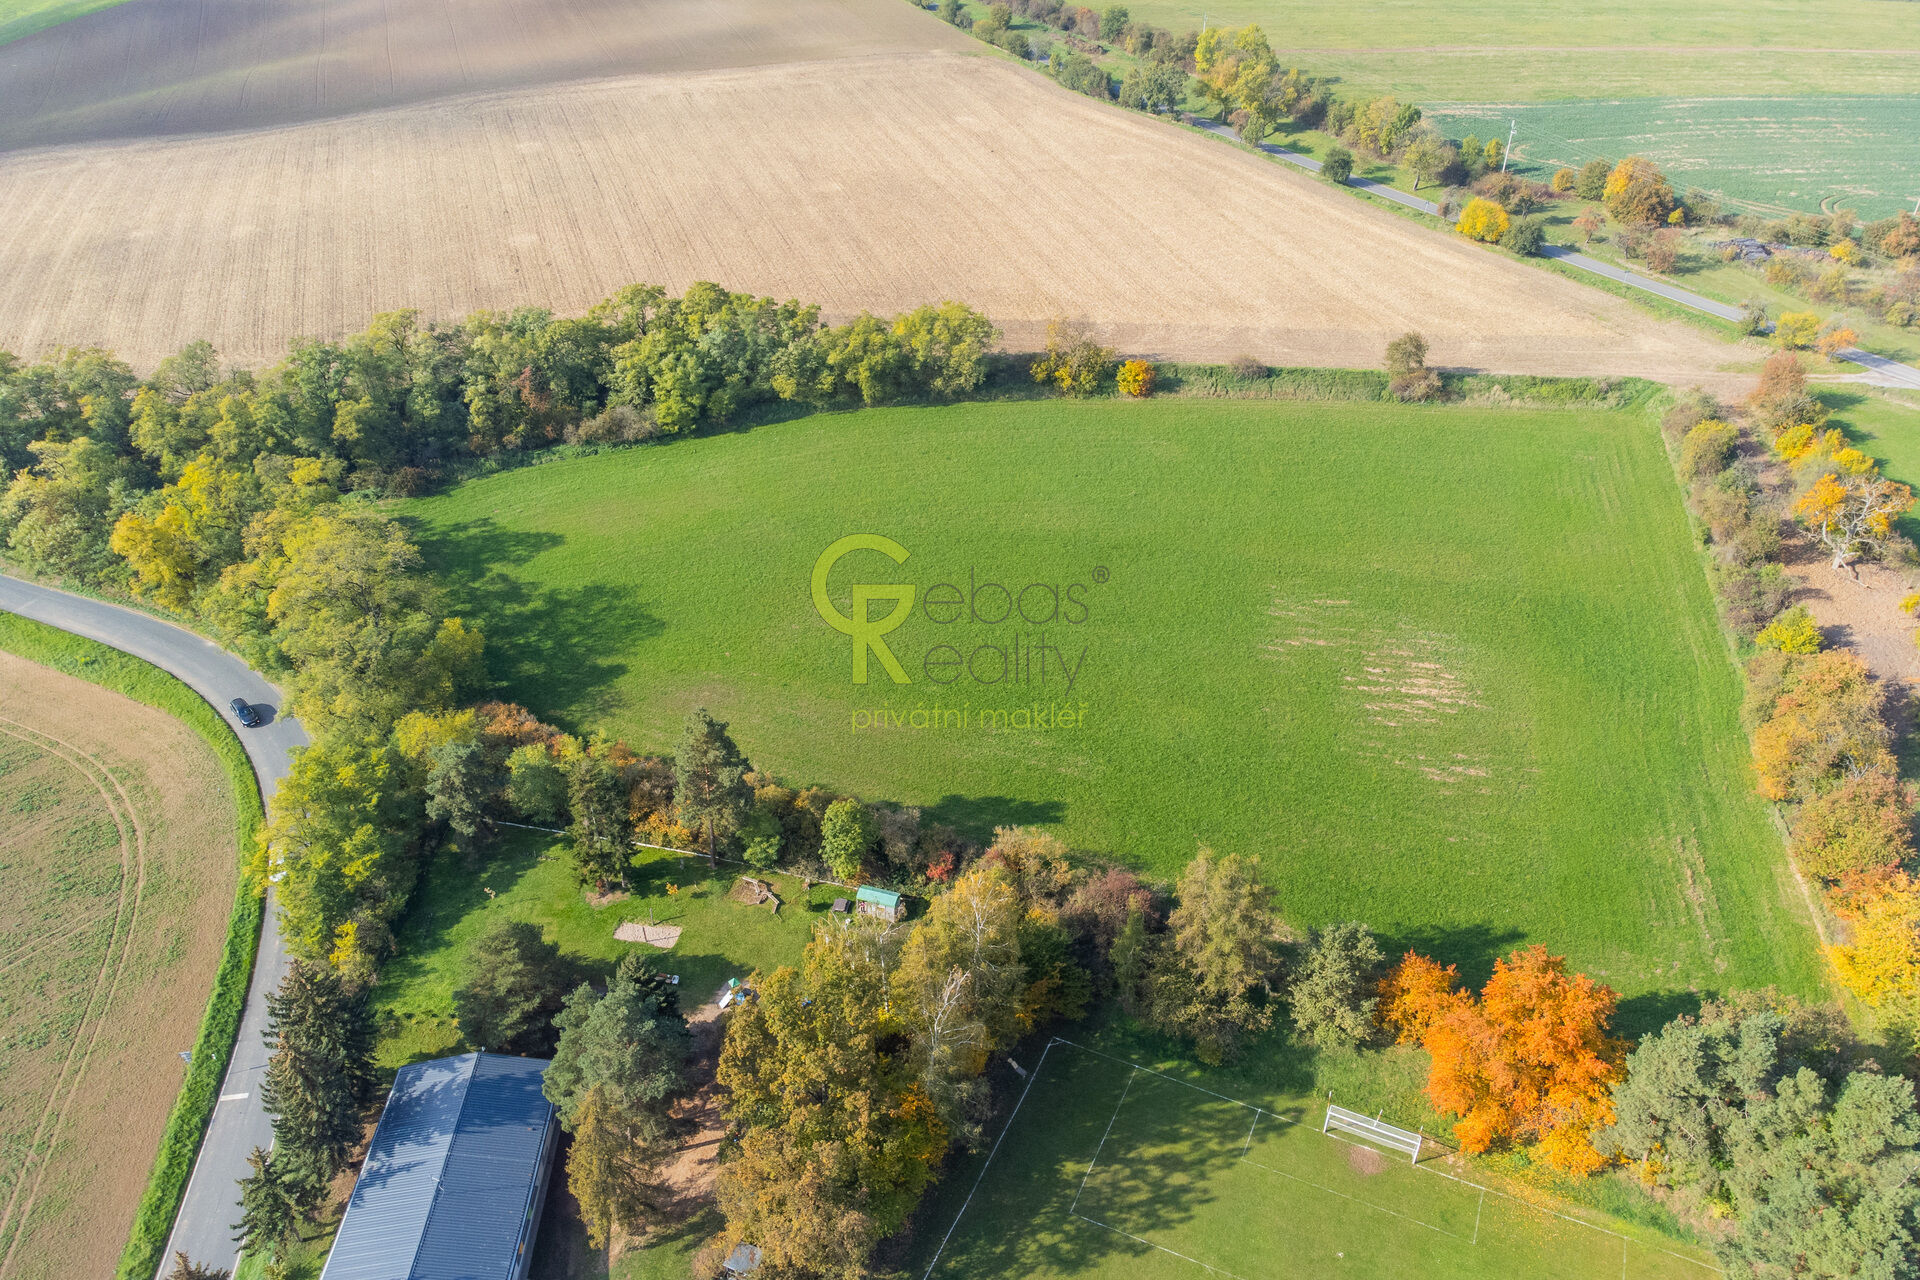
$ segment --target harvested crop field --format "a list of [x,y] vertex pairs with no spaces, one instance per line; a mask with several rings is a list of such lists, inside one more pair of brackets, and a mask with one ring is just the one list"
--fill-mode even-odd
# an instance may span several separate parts
[[381,310],[415,307],[436,318],[527,304],[575,313],[632,280],[682,287],[696,280],[820,302],[831,318],[959,297],[993,314],[1015,347],[1035,343],[1054,314],[1085,318],[1130,352],[1219,360],[1243,351],[1276,364],[1370,366],[1399,331],[1421,329],[1440,363],[1508,371],[1697,378],[1738,354],[1689,328],[1654,321],[1632,305],[1370,207],[1267,160],[1059,89],[894,0],[810,0],[788,14],[796,30],[823,8],[918,23],[891,51],[718,70],[684,70],[467,95],[248,132],[100,142],[15,151],[0,158],[0,346],[33,355],[70,342],[107,344],[142,367],[200,336],[240,363],[271,361],[294,335],[341,336]]
[[93,685],[0,652],[0,935],[8,940],[0,965],[0,1274],[11,1280],[39,1280],[113,1273],[186,1066],[177,1054],[193,1043],[220,954],[237,868],[231,790],[217,758],[201,738],[169,716]]

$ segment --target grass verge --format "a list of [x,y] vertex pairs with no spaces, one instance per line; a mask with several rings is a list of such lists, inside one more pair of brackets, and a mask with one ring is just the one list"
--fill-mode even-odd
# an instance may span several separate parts
[[[263,903],[243,879],[237,889],[220,962],[182,1089],[169,1115],[161,1144],[116,1274],[119,1280],[144,1280],[159,1269],[173,1220],[216,1099],[238,1028],[258,939]],[[151,664],[110,647],[10,613],[0,612],[0,649],[58,671],[88,681],[175,716],[209,743],[228,775],[236,800],[237,846],[244,852],[264,819],[257,779],[237,738],[212,707],[185,684]]]

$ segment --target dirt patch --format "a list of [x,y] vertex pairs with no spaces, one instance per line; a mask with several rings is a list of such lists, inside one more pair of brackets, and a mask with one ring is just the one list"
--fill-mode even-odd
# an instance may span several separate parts
[[598,910],[616,903],[627,900],[631,896],[629,892],[621,890],[616,890],[605,893],[586,892],[583,896],[588,906],[593,909]]
[[0,1098],[0,1269],[10,1276],[109,1275],[117,1260],[185,1070],[178,1052],[192,1045],[217,964],[237,874],[231,790],[219,762],[203,740],[169,716],[105,690],[0,652],[0,937],[0,1042],[7,1046]]
[[[1053,316],[1079,317],[1120,349],[1159,358],[1223,360],[1241,351],[1275,365],[1376,367],[1389,337],[1419,329],[1437,365],[1521,373],[1626,375],[1708,382],[1739,350],[1613,297],[1368,205],[1276,162],[1062,89],[1034,71],[979,54],[978,46],[896,0],[846,0],[837,6],[880,33],[831,57],[800,34],[824,5],[814,0],[767,18],[743,69],[678,71],[466,94],[248,132],[57,145],[0,156],[0,226],[8,227],[6,272],[0,275],[0,346],[34,357],[69,343],[107,344],[142,369],[199,336],[242,365],[278,360],[291,336],[341,337],[381,311],[411,307],[444,321],[478,309],[537,305],[574,315],[634,280],[680,289],[697,280],[820,303],[830,319],[958,297],[991,314],[1014,349],[1033,349]],[[91,64],[72,61],[61,83],[94,86]],[[1109,269],[1115,245],[1127,245],[1125,270]],[[100,110],[132,101],[101,91]]]
[[628,921],[619,925],[613,933],[616,940],[650,945],[663,950],[671,949],[677,942],[683,930],[679,926],[655,925],[637,921]]
[[1362,1176],[1371,1176],[1384,1172],[1389,1166],[1389,1161],[1386,1155],[1370,1147],[1358,1145],[1349,1145],[1346,1160],[1348,1167],[1354,1172]]
[[702,1005],[688,1020],[693,1044],[692,1078],[698,1083],[694,1091],[675,1108],[674,1116],[686,1126],[686,1135],[664,1172],[662,1180],[673,1196],[675,1216],[688,1216],[700,1209],[712,1197],[719,1145],[724,1132],[720,1108],[720,1090],[715,1078],[725,1025],[725,1014],[710,1002]]
[[1909,688],[1920,681],[1920,648],[1915,645],[1915,620],[1899,610],[1900,601],[1914,589],[1912,575],[1873,561],[1837,571],[1830,567],[1830,557],[1807,537],[1795,535],[1783,547],[1786,571],[1798,584],[1795,601],[1807,605],[1830,645],[1854,649],[1878,678],[1896,687]]

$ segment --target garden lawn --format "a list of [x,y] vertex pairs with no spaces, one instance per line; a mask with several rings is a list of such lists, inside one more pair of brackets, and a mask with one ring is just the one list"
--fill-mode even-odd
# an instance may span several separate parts
[[[913,1274],[937,1280],[1070,1276],[1096,1280],[1198,1280],[1202,1277],[1507,1276],[1705,1280],[1717,1272],[1702,1252],[1655,1232],[1564,1203],[1545,1211],[1545,1198],[1487,1177],[1484,1169],[1430,1145],[1416,1169],[1404,1154],[1321,1133],[1322,1094],[1228,1093],[1232,1086],[1210,1075],[1195,1083],[1177,1065],[1171,1074],[1065,1041],[1052,1042],[989,1161],[973,1160],[942,1185],[919,1233]],[[1354,1109],[1377,1110],[1363,1097],[1335,1093]]]
[[[379,1026],[378,1065],[389,1071],[409,1062],[467,1051],[454,1017],[453,992],[460,983],[468,947],[497,919],[538,923],[544,936],[595,979],[604,979],[623,956],[636,951],[655,958],[659,970],[678,975],[684,1012],[714,998],[727,979],[797,961],[816,921],[825,918],[835,896],[851,896],[847,890],[817,885],[809,895],[790,877],[771,875],[783,904],[778,912],[730,901],[725,895],[745,868],[735,865],[710,875],[705,859],[641,850],[632,876],[630,896],[596,908],[584,896],[564,841],[537,832],[510,831],[472,856],[456,848],[444,848],[429,865],[397,935],[398,954],[384,969],[373,1001]],[[682,927],[683,932],[671,950],[615,940],[614,929],[625,920],[649,921]]]
[[[1804,908],[1763,804],[1754,797],[1737,711],[1740,681],[1716,622],[1682,503],[1650,417],[1638,412],[1172,401],[1043,401],[824,415],[661,446],[542,463],[402,505],[461,611],[484,627],[498,691],[571,728],[617,735],[646,750],[671,751],[687,711],[705,704],[759,766],[792,780],[916,806],[974,835],[1031,822],[1170,881],[1201,845],[1260,858],[1287,918],[1299,926],[1356,918],[1483,977],[1495,954],[1532,940],[1629,993],[1656,1021],[1691,993],[1770,982],[1810,995],[1820,986]],[[883,640],[913,683],[894,685],[875,656],[866,685],[852,683],[853,641],[821,620],[808,591],[818,558],[850,533],[896,538],[911,557],[903,566],[872,550],[840,560],[828,580],[840,616],[852,617],[851,584],[915,584],[916,612]],[[1061,593],[1063,618],[1044,624],[937,623],[919,605],[981,587],[980,613],[1000,607],[986,584],[1046,584]],[[945,645],[992,678],[1002,653],[1025,682],[969,680]],[[1038,704],[1050,728],[1016,728],[1015,713]],[[1030,618],[1047,617],[1046,585],[1026,594]],[[1006,727],[979,728],[979,714],[1001,712]]]

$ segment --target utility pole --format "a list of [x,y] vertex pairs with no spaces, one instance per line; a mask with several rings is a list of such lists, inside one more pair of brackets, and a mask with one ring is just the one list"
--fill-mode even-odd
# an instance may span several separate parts
[[1916,216],[1920,216],[1920,197],[1915,197],[1915,212]]
[[1502,174],[1507,172],[1509,160],[1515,134],[1517,130],[1517,120],[1510,119],[1510,130],[1508,143],[1502,155]]

